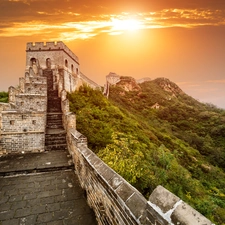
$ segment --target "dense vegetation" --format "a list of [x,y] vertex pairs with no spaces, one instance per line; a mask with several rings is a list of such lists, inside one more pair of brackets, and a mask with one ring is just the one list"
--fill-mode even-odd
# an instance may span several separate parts
[[[172,93],[164,90],[159,84],[159,79],[141,84],[141,90],[126,92],[123,88],[116,86],[111,88],[109,101],[99,91],[95,91],[87,87],[82,87],[77,91],[69,95],[70,105],[71,111],[75,112],[77,117],[77,129],[82,133],[87,136],[90,148],[111,167],[120,174],[147,197],[158,184],[162,185],[181,198],[218,225],[225,225],[225,124],[225,111],[209,104],[202,104],[183,93],[179,93],[175,98]],[[156,102],[160,104],[160,109],[153,109],[152,107]]]
[[6,92],[0,92],[0,102],[8,103],[6,102],[8,102],[8,93]]

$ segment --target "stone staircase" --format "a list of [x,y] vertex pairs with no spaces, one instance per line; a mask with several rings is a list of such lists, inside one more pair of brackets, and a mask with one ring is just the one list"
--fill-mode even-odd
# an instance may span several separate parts
[[51,70],[48,70],[44,71],[44,74],[47,78],[47,93],[48,97],[47,106],[47,117],[46,126],[45,145],[45,149],[46,151],[59,150],[67,150],[66,136],[66,132],[63,127],[62,122],[62,117],[61,100],[59,96],[58,98],[58,90],[53,90],[53,75]]

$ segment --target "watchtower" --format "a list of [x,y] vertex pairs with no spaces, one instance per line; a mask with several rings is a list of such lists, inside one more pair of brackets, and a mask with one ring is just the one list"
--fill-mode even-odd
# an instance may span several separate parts
[[[34,42],[36,43],[28,42],[26,48],[26,61],[25,76],[19,79],[19,85],[17,88],[13,87],[9,87],[9,104],[0,104],[0,154],[22,152],[30,152],[45,151],[45,143],[46,121],[49,105],[54,104],[58,107],[65,105],[65,111],[69,108],[69,104],[65,97],[67,92],[72,92],[78,89],[81,85],[85,84],[95,89],[99,88],[101,87],[80,72],[79,58],[61,41],[59,42]],[[59,98],[59,102],[57,104],[48,97]]]
[[80,72],[79,58],[61,41],[59,42],[37,42],[33,43],[31,42],[27,43],[26,52],[27,52],[26,57],[26,73],[28,73],[32,76],[41,75],[42,77],[44,70],[52,70],[54,79],[54,85],[58,85],[60,82],[59,88],[66,91],[71,92],[75,90],[79,86]]

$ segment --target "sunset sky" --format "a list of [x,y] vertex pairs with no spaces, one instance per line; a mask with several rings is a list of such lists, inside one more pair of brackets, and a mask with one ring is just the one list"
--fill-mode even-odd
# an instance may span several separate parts
[[190,0],[186,1],[178,0],[119,0],[84,0],[80,1],[70,0],[0,0],[0,91],[7,90],[9,86],[18,86],[18,77],[23,77],[25,68],[26,43],[39,41],[62,41],[79,57],[81,71],[87,76],[99,84],[104,85],[106,75],[112,72],[125,76],[131,76],[137,79],[145,77],[155,78],[160,77],[165,77],[178,84],[183,91],[200,101],[212,103],[225,109],[225,0]]

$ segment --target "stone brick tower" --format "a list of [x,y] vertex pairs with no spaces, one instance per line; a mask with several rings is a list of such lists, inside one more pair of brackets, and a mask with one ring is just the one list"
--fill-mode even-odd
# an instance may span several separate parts
[[56,42],[58,43],[50,42],[45,43],[41,42],[37,42],[35,43],[27,43],[26,52],[27,52],[26,57],[26,73],[27,73],[33,76],[38,75],[42,76],[44,70],[53,70],[53,79],[54,85],[58,86],[59,92],[63,90],[70,92],[74,91],[76,88],[82,84],[80,73],[80,69],[79,60],[77,56],[62,42]]
[[49,106],[52,101],[49,96],[54,95],[53,97],[55,104],[56,110],[61,110],[61,106],[62,103],[61,99],[65,100],[67,92],[73,92],[85,83],[95,89],[101,87],[80,72],[79,58],[62,42],[37,42],[35,43],[27,43],[26,50],[26,61],[25,76],[19,79],[19,85],[17,88],[11,87],[9,89],[9,103],[7,104],[0,103],[0,154],[22,152],[36,152],[45,150],[45,142],[47,113],[49,113]]

